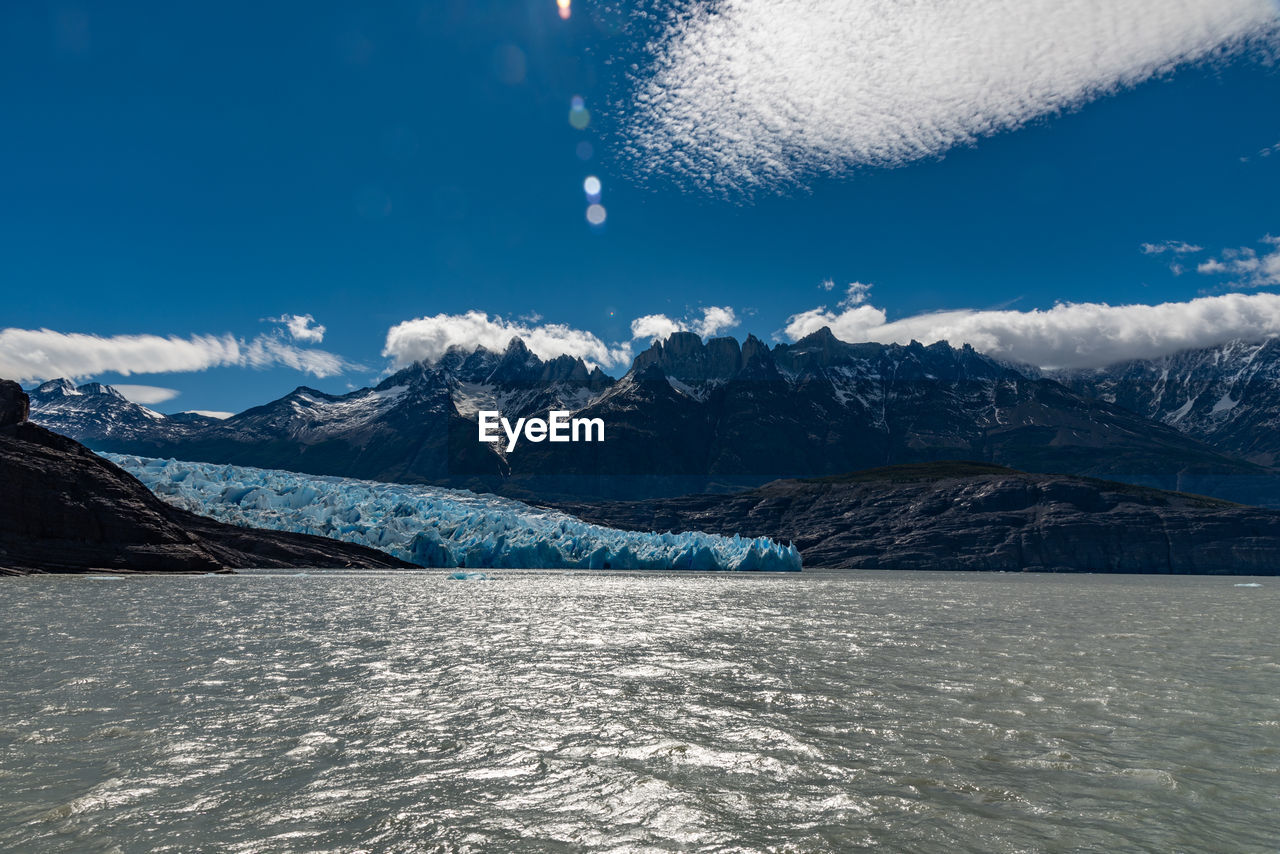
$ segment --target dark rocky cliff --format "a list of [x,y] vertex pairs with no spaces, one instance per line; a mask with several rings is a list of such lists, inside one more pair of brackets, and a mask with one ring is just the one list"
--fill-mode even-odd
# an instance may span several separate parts
[[1044,571],[1270,575],[1280,573],[1280,512],[1242,506],[1203,497],[1072,476],[1029,474],[988,464],[944,462],[881,468],[839,477],[779,481],[736,495],[698,495],[666,500],[560,504],[556,506],[589,521],[626,529],[693,531],[770,537],[799,547],[806,567],[931,570]]
[[0,573],[110,571],[200,572],[253,567],[405,567],[412,566],[376,550],[314,536],[234,527],[172,507],[152,495],[139,481],[76,442],[26,421],[28,399],[16,382],[0,381]]

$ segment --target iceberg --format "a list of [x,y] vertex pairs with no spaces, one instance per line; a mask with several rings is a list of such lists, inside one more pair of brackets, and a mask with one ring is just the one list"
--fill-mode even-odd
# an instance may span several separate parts
[[245,526],[314,534],[377,548],[420,566],[444,568],[678,569],[683,570],[800,571],[802,559],[794,545],[784,546],[768,538],[729,537],[698,532],[671,533],[631,532],[590,524],[562,512],[536,508],[513,499],[429,486],[398,484],[229,465],[167,460],[108,453],[102,455],[124,469],[168,503],[225,522]]

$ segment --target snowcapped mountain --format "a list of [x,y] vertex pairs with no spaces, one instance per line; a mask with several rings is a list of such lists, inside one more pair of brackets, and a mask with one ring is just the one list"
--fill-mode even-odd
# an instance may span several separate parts
[[504,352],[451,350],[435,363],[411,365],[371,387],[336,396],[303,385],[276,400],[222,420],[189,414],[165,416],[132,404],[108,386],[93,384],[77,387],[65,380],[52,381],[31,392],[32,420],[102,450],[415,483],[434,482],[473,485],[476,478],[500,478],[508,472],[505,461],[490,446],[477,444],[474,416],[477,409],[494,408],[513,418],[553,408],[578,409],[613,382],[598,369],[589,370],[582,360],[563,356],[545,362],[529,351],[523,341],[515,338]]
[[1259,474],[1259,470],[1113,404],[1079,395],[1052,380],[1027,376],[965,347],[844,343],[823,329],[793,344],[770,348],[752,337],[740,346],[732,337],[703,342],[695,335],[679,333],[638,356],[630,373],[580,412],[582,416],[603,418],[610,432],[604,445],[524,445],[507,458],[513,475],[535,477],[553,472],[577,476],[628,475],[641,479],[659,475],[696,475],[727,482],[746,476],[826,475],[898,463],[953,459],[983,460],[1025,470],[1105,476],[1182,487],[1190,475]]
[[[754,337],[702,339],[680,332],[638,354],[629,373],[616,382],[574,358],[540,359],[516,338],[503,352],[452,350],[434,363],[409,366],[372,387],[337,396],[304,387],[226,420],[174,425],[174,418],[152,417],[125,430],[90,430],[33,394],[33,418],[107,451],[391,481],[460,486],[534,497],[557,494],[640,496],[757,484],[774,477],[828,475],[890,464],[950,459],[980,460],[1032,471],[1102,476],[1213,493],[1216,485],[1187,478],[1262,474],[1259,467],[1224,455],[1173,428],[988,358],[965,346],[847,344],[823,329],[799,341],[771,348]],[[509,453],[477,439],[476,411],[494,408],[510,419],[544,414],[553,407],[604,421],[605,443],[521,443]]]
[[1233,341],[1217,347],[1190,350],[1157,359],[1125,362],[1099,370],[1064,373],[1059,379],[1075,390],[1107,400],[1139,414],[1168,425],[1225,452],[1269,467],[1280,462],[1280,337],[1260,342]]
[[512,418],[523,417],[558,409],[576,410],[588,404],[614,382],[598,368],[588,370],[582,359],[563,355],[545,362],[530,351],[521,339],[515,337],[501,355],[480,347],[470,353],[455,349],[444,355],[435,366],[446,375],[452,399],[460,415],[473,418],[478,410],[497,410]]
[[216,419],[189,413],[178,416],[166,416],[130,401],[110,386],[94,382],[77,386],[64,378],[45,383],[28,392],[33,414],[38,413],[38,422],[49,429],[90,444],[102,441],[131,441],[162,436],[177,439],[194,427],[216,423]]

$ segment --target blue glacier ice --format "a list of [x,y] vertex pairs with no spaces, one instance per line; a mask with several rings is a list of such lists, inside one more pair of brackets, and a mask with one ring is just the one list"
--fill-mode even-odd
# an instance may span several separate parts
[[373,547],[422,566],[452,568],[575,568],[799,571],[801,558],[793,545],[783,546],[767,538],[726,537],[698,532],[674,533],[629,532],[591,524],[564,513],[532,507],[516,500],[428,486],[396,484],[247,467],[103,454],[171,504],[232,524],[315,534]]

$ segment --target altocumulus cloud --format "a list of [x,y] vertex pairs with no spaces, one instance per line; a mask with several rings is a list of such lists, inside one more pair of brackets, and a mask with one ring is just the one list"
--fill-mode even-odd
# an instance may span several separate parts
[[1234,293],[1186,301],[1149,305],[1112,305],[1101,303],[1062,303],[1046,310],[958,310],[918,315],[890,322],[883,310],[869,304],[851,305],[836,313],[821,307],[790,317],[784,333],[794,341],[827,325],[839,339],[851,342],[907,343],[914,339],[926,344],[944,340],[955,346],[967,343],[986,354],[1045,368],[1075,368],[1098,367],[1130,359],[1151,358],[1190,348],[1216,345],[1236,338],[1255,339],[1280,334],[1280,294],[1266,293],[1249,294]]
[[727,0],[714,4],[685,0],[634,83],[627,135],[630,153],[649,171],[670,172],[704,186],[745,191],[799,184],[815,174],[837,174],[856,166],[895,166],[1022,125],[1036,117],[1067,109],[1188,63],[1275,36],[1278,10],[1275,0],[798,0]]
[[479,346],[501,353],[514,337],[521,338],[530,351],[544,359],[565,355],[581,358],[590,365],[605,367],[625,365],[630,361],[631,353],[627,344],[609,345],[593,333],[561,324],[541,324],[524,321],[513,321],[474,310],[461,314],[441,314],[404,321],[389,329],[382,355],[392,359],[395,366],[400,367],[419,360],[431,361],[437,359],[454,346],[470,351]]
[[1280,236],[1266,235],[1260,242],[1270,248],[1262,253],[1248,246],[1223,250],[1220,254],[1197,265],[1197,271],[1204,275],[1227,276],[1233,277],[1232,287],[1253,288],[1280,285]]
[[284,366],[323,378],[357,368],[333,353],[294,345],[278,335],[260,335],[248,341],[231,335],[164,336],[149,334],[104,336],[82,333],[68,333],[45,329],[36,330],[10,328],[0,330],[0,376],[23,382],[60,377],[83,378],[111,371],[124,375],[196,371],[225,366],[261,368]]

